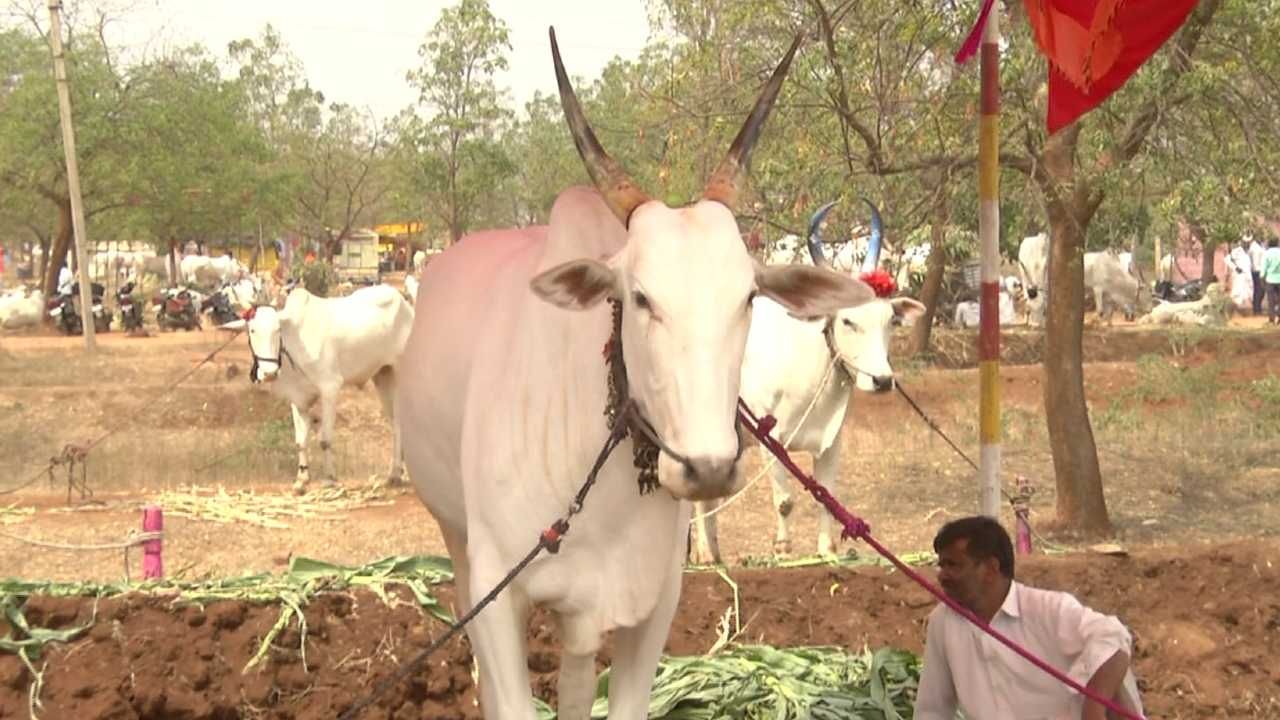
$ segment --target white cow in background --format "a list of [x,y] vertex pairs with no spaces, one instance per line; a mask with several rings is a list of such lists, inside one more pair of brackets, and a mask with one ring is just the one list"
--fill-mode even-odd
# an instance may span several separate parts
[[236,281],[248,275],[248,268],[235,258],[228,256],[211,257],[200,255],[186,255],[181,260],[179,267],[181,282],[206,287],[219,287]]
[[415,304],[418,292],[419,284],[418,278],[413,275],[406,275],[404,282],[404,294],[411,304]]
[[1227,314],[1234,307],[1220,283],[1211,283],[1206,289],[1204,294],[1199,300],[1183,302],[1163,302],[1153,307],[1150,312],[1138,319],[1137,324],[1185,324],[1206,326],[1223,324],[1227,318]]
[[[690,501],[730,494],[739,482],[743,432],[735,421],[743,356],[755,294],[773,297],[799,315],[817,315],[870,298],[866,285],[824,269],[794,265],[763,267],[748,254],[734,215],[742,169],[799,43],[798,37],[698,201],[676,209],[648,197],[598,145],[570,85],[551,36],[561,100],[574,142],[599,190],[572,187],[557,196],[548,226],[475,233],[436,256],[423,272],[415,325],[403,358],[399,402],[409,476],[439,527],[453,564],[459,615],[499,582],[555,520],[567,512],[610,433],[605,412],[610,405],[609,377],[616,378],[619,418],[633,429],[606,461],[557,552],[540,554],[465,628],[478,662],[481,706],[487,720],[534,720],[526,642],[528,613],[536,606],[550,610],[559,624],[558,718],[588,720],[595,697],[597,652],[612,632],[608,699],[610,720],[642,720],[648,716],[654,677],[680,596]],[[656,487],[642,493],[632,453],[646,428],[665,446],[656,459]]]
[[1043,325],[1047,298],[1047,270],[1050,247],[1048,234],[1043,232],[1036,235],[1025,237],[1020,244],[1018,254],[1018,261],[1022,284],[1026,299],[1026,316],[1028,324]]
[[[956,305],[953,321],[958,327],[967,328],[977,328],[980,323],[980,304],[976,301],[962,301]],[[998,321],[1001,326],[1013,325],[1017,322],[1018,314],[1016,308],[1015,296],[1003,288],[998,294]]]
[[1128,319],[1133,319],[1140,306],[1142,285],[1137,277],[1127,269],[1133,267],[1131,256],[1126,260],[1120,253],[1110,250],[1085,253],[1083,258],[1084,266],[1084,287],[1093,293],[1095,300],[1095,309],[1100,319],[1110,322],[1115,305],[1120,306]]
[[[392,423],[394,437],[388,482],[399,482],[403,470],[401,436],[394,405],[398,362],[413,325],[413,308],[391,286],[374,285],[342,298],[320,298],[301,288],[293,289],[280,312],[269,306],[258,306],[247,322],[249,344],[253,359],[249,377],[252,382],[269,384],[272,392],[291,403],[299,462],[295,490],[303,493],[310,476],[306,448],[309,432],[318,422],[321,447],[325,461],[324,481],[331,484],[337,480],[331,455],[338,393],[344,385],[361,386],[371,380],[376,387],[385,413]],[[229,330],[246,327],[246,321],[240,320],[221,326]]]
[[25,288],[19,288],[0,297],[0,328],[11,330],[38,325],[42,319],[45,308],[44,295],[39,289],[27,292]]
[[424,250],[419,249],[415,251],[412,257],[412,274],[420,277],[423,269],[425,267],[427,255]]
[[[908,297],[888,298],[889,288],[884,286],[883,296],[855,307],[842,308],[820,316],[798,317],[770,298],[756,297],[742,370],[741,397],[757,416],[772,415],[778,422],[771,433],[792,452],[808,452],[814,457],[814,480],[834,492],[840,476],[840,433],[851,401],[851,391],[886,392],[893,388],[894,374],[888,356],[893,328],[924,313],[924,305]],[[777,525],[774,546],[776,553],[790,553],[788,521],[792,508],[789,472],[776,462],[770,468]],[[696,562],[720,562],[715,512],[719,499],[695,503]],[[882,233],[879,213],[872,205],[873,221],[867,268],[878,265]],[[820,514],[817,553],[832,554],[831,517],[825,512]],[[816,214],[811,226],[809,250],[815,264],[824,264]]]

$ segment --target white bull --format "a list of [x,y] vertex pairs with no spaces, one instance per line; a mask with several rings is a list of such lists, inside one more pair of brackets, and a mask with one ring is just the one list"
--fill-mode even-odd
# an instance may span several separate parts
[[1018,254],[1018,261],[1025,301],[1027,324],[1043,325],[1047,300],[1047,270],[1050,248],[1049,235],[1043,232],[1036,235],[1025,237],[1020,244]]
[[411,304],[415,304],[417,297],[419,285],[419,279],[413,275],[406,275],[404,282],[404,293],[406,297]]
[[[884,392],[893,388],[894,376],[888,355],[892,329],[922,314],[925,306],[908,297],[886,299],[891,287],[883,286],[886,297],[817,317],[798,317],[768,298],[756,298],[742,372],[742,398],[757,416],[771,415],[778,421],[772,433],[791,451],[806,452],[814,456],[815,480],[830,490],[836,487],[840,474],[840,434],[854,388],[870,392]],[[777,526],[774,544],[775,552],[790,553],[788,521],[792,506],[788,471],[777,463],[770,466]],[[720,562],[715,513],[721,501],[711,500],[695,504],[696,562]],[[869,268],[878,264],[882,232],[879,214],[873,206],[873,230],[868,244]],[[825,513],[820,516],[817,550],[820,555],[832,553],[831,518]],[[811,224],[810,255],[815,264],[823,264],[817,214]]]
[[[740,432],[735,423],[741,365],[755,293],[773,298],[798,314],[822,314],[869,299],[871,289],[847,276],[808,266],[759,267],[748,254],[733,214],[740,172],[795,51],[795,44],[772,76],[750,119],[709,181],[701,201],[676,209],[647,197],[597,143],[570,86],[551,36],[562,103],[576,145],[601,193],[576,187],[559,194],[548,226],[475,233],[436,256],[422,274],[415,325],[404,355],[398,401],[410,478],[440,529],[454,566],[458,613],[466,612],[522,559],[552,522],[566,513],[610,432],[604,412],[610,403],[609,366],[616,368],[618,407],[636,408],[627,418],[634,432],[605,463],[558,553],[538,555],[466,629],[478,663],[481,707],[489,720],[531,720],[535,717],[526,654],[527,613],[535,604],[552,610],[559,622],[562,651],[558,685],[558,718],[587,720],[596,689],[595,654],[612,630],[609,719],[646,719],[655,672],[679,598],[690,499],[727,495],[739,483]],[[641,493],[632,455],[640,417],[666,447],[656,460],[657,491]]]
[[[413,324],[413,309],[393,287],[380,285],[362,289],[346,297],[333,299],[316,297],[303,288],[293,289],[280,312],[269,306],[258,306],[247,323],[249,344],[253,359],[249,380],[255,383],[269,383],[272,392],[288,401],[292,406],[298,462],[295,490],[304,491],[310,476],[306,451],[309,432],[317,422],[325,466],[324,482],[333,483],[336,479],[331,453],[338,393],[344,385],[361,386],[371,380],[377,389],[384,411],[393,426],[393,450],[387,482],[399,482],[402,471],[402,444],[394,406],[398,362]],[[227,329],[245,328],[244,319],[222,325]]]
[[187,255],[182,258],[179,267],[181,282],[206,287],[217,287],[234,282],[248,275],[248,268],[235,258],[227,256],[209,257],[201,255]]
[[1131,257],[1125,258],[1111,250],[1085,253],[1083,258],[1084,266],[1084,286],[1093,293],[1095,300],[1095,309],[1100,319],[1110,321],[1115,305],[1119,305],[1124,311],[1126,318],[1133,319],[1139,307],[1141,283],[1127,268],[1133,267]]
[[7,294],[0,300],[0,327],[7,330],[18,329],[39,324],[45,309],[44,294],[39,290],[34,290],[28,293],[24,290]]

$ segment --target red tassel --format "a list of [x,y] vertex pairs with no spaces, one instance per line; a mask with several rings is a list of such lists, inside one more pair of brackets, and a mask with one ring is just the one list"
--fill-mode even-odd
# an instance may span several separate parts
[[885,298],[897,291],[895,279],[886,271],[882,269],[862,273],[860,279],[872,288],[878,298]]

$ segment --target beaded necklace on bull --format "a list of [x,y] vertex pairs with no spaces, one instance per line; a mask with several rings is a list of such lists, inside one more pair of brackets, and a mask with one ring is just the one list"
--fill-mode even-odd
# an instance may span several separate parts
[[633,446],[633,465],[639,471],[638,482],[641,495],[649,494],[658,487],[657,467],[660,448],[646,433],[637,428],[635,418],[630,414],[625,418],[621,417],[623,406],[630,396],[621,339],[622,301],[610,297],[612,331],[603,352],[608,370],[607,384],[608,396],[605,413],[608,428],[612,431],[621,420],[629,423],[624,437],[630,436]]

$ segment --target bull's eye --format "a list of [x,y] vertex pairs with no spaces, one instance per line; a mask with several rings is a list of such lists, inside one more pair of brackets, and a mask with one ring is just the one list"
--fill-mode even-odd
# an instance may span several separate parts
[[649,301],[645,294],[639,291],[633,291],[632,298],[634,303],[637,308],[648,311],[652,309]]
[[848,319],[843,319],[842,322],[844,326],[855,332],[859,329],[856,323]]

